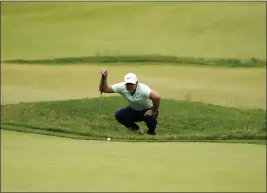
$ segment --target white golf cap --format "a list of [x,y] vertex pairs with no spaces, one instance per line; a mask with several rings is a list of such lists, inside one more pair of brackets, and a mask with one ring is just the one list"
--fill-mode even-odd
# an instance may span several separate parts
[[132,73],[127,73],[129,74],[126,74],[124,78],[124,82],[125,84],[129,83],[136,84],[136,83],[138,80],[137,76],[136,75]]

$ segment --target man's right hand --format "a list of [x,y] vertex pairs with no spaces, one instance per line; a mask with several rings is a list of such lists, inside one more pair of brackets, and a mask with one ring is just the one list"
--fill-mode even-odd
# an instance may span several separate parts
[[107,79],[108,71],[105,69],[101,69],[100,74],[102,75],[99,86],[99,90],[102,94],[102,92],[107,93],[114,93],[113,88],[112,90],[112,86],[107,84]]
[[108,73],[109,72],[105,69],[101,69],[101,74],[103,77],[107,77]]

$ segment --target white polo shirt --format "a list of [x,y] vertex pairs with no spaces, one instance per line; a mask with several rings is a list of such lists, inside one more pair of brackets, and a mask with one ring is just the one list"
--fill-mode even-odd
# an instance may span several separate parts
[[127,91],[127,90],[124,82],[119,82],[121,83],[113,84],[112,87],[114,93],[118,93],[123,96],[126,100],[128,100],[129,105],[134,109],[140,111],[138,110],[143,110],[154,107],[153,106],[153,103],[151,99],[149,97],[151,90],[147,85],[140,83],[138,83],[136,90],[136,91],[133,96],[130,92]]

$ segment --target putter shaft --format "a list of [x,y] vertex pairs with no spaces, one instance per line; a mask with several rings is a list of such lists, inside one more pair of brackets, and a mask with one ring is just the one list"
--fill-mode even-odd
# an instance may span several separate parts
[[98,109],[98,113],[97,126],[97,130],[99,126],[100,114],[100,109],[102,101],[102,97],[103,87],[104,82],[104,78],[103,74],[101,78],[101,82],[100,85],[101,83],[100,88],[100,96]]
[[99,100],[98,113],[97,127],[97,130],[99,126],[100,114],[100,110],[102,99],[102,92],[101,92]]

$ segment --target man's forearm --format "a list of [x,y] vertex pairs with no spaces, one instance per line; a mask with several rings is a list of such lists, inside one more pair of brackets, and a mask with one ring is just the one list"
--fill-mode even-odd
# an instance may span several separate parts
[[160,106],[160,99],[161,98],[152,100],[153,104],[153,108],[152,109],[153,113],[156,113],[158,110]]

